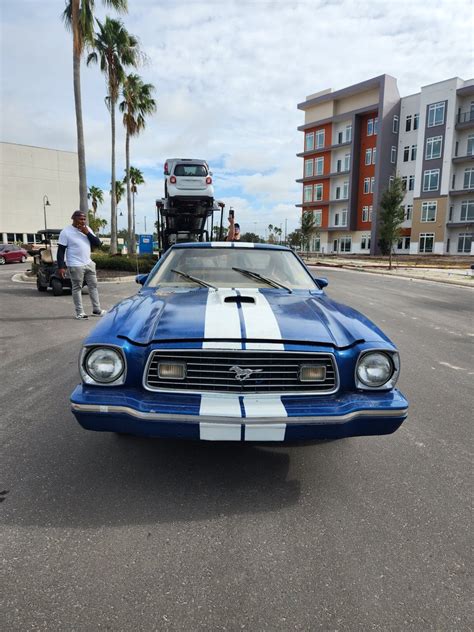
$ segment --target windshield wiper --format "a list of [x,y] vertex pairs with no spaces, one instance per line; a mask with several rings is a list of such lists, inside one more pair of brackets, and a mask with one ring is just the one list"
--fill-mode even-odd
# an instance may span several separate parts
[[215,290],[219,289],[215,286],[204,281],[200,279],[183,272],[175,269],[171,269],[171,271],[204,287],[206,287],[211,288]]
[[264,276],[254,271],[233,267],[232,269],[248,277],[262,281],[275,288],[281,288],[286,290],[290,293],[292,293],[291,289],[275,280]]

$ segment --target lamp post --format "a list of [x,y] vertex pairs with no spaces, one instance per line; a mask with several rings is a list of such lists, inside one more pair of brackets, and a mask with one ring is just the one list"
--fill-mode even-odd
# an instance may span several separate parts
[[46,210],[46,206],[51,206],[47,195],[44,195],[43,198],[43,202],[44,220],[44,224],[45,232],[47,229],[47,221]]

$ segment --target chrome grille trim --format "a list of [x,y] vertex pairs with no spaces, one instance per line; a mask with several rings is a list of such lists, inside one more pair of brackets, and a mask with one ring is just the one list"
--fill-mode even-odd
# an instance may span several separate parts
[[[243,350],[211,350],[203,349],[189,350],[175,349],[163,349],[150,352],[143,376],[143,387],[150,391],[168,391],[194,393],[210,392],[215,393],[247,394],[312,395],[326,395],[335,393],[339,388],[339,375],[334,353],[324,352],[265,351]],[[157,377],[157,366],[159,362],[186,362],[187,370],[185,379],[181,381],[161,380]],[[326,369],[326,379],[322,382],[299,382],[299,371],[301,363],[307,365],[312,360],[325,365]],[[263,371],[252,375],[246,380],[238,381],[229,370],[234,365],[252,369],[263,369]]]

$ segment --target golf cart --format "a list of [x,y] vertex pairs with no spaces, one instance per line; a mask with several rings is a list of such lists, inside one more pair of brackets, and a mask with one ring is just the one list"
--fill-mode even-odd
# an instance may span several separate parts
[[38,234],[42,235],[42,244],[39,250],[36,250],[33,254],[37,272],[37,288],[39,292],[46,292],[50,286],[54,296],[61,296],[65,288],[71,290],[71,282],[67,268],[64,279],[60,277],[57,272],[58,269],[56,257],[57,253],[57,247],[56,243],[61,231],[60,229],[47,229],[38,231]]

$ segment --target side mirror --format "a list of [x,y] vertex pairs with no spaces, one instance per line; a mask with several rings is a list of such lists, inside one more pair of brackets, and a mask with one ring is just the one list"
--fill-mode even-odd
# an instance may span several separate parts
[[313,277],[314,281],[316,282],[318,286],[321,290],[328,286],[328,279],[319,277]]
[[147,274],[140,274],[135,277],[135,280],[137,284],[141,284],[143,286],[147,280],[147,279],[149,275]]

